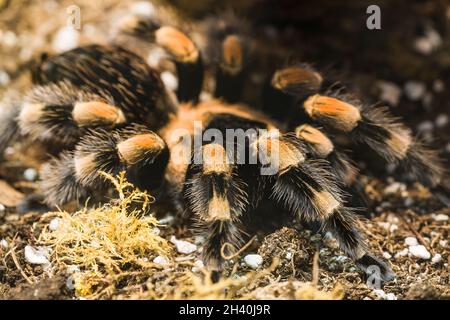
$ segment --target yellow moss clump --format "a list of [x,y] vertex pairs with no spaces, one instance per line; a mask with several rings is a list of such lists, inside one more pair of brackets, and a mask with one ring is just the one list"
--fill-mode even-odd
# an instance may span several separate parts
[[123,173],[115,177],[102,173],[115,187],[118,193],[118,199],[114,199],[98,208],[85,208],[72,214],[65,212],[48,213],[45,217],[56,217],[60,219],[58,228],[52,232],[46,227],[39,237],[39,242],[52,248],[52,261],[61,267],[77,266],[80,271],[73,274],[74,285],[77,295],[88,298],[107,298],[125,282],[127,287],[147,277],[161,266],[151,262],[157,255],[170,256],[171,246],[167,241],[158,235],[158,221],[151,215],[146,215],[149,204],[155,200],[145,192],[140,191],[127,182]]

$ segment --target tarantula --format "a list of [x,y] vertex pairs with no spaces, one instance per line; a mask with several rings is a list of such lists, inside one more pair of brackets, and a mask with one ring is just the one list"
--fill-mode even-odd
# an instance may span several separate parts
[[[389,162],[396,163],[410,171],[420,182],[431,187],[438,187],[444,171],[436,154],[414,138],[409,130],[383,107],[366,106],[346,96],[323,91],[323,77],[309,65],[294,64],[278,69],[263,88],[261,110],[237,103],[248,68],[251,48],[247,30],[234,19],[222,18],[218,21],[207,21],[207,46],[201,49],[182,28],[159,24],[155,19],[134,18],[126,24],[125,33],[145,41],[151,41],[165,49],[176,68],[179,84],[175,94],[165,88],[157,70],[152,68],[137,54],[117,45],[88,45],[54,56],[45,55],[32,71],[34,86],[22,100],[4,107],[0,130],[1,152],[17,135],[43,142],[57,154],[43,168],[40,175],[44,202],[50,206],[60,206],[73,201],[83,202],[88,198],[100,199],[109,188],[98,172],[103,171],[113,174],[125,171],[129,180],[142,189],[149,190],[160,201],[168,201],[180,214],[191,218],[193,228],[206,237],[203,253],[204,264],[212,271],[220,272],[225,264],[221,249],[226,253],[229,249],[225,242],[239,248],[246,238],[244,218],[257,213],[262,204],[269,200],[285,208],[291,215],[305,221],[319,223],[323,231],[329,231],[335,236],[344,252],[352,258],[363,271],[371,265],[379,266],[382,280],[389,281],[395,276],[388,265],[370,254],[354,211],[348,205],[348,195],[358,183],[357,169],[349,157],[319,127],[330,133],[339,132],[348,135],[353,141],[366,144]],[[215,96],[221,100],[200,101],[206,61],[214,66]],[[242,140],[226,135],[229,129],[258,132]],[[205,135],[209,129],[226,137],[224,143]],[[262,174],[266,168],[275,168],[270,174]],[[256,162],[245,161],[255,155]],[[198,148],[192,147],[200,136]]]

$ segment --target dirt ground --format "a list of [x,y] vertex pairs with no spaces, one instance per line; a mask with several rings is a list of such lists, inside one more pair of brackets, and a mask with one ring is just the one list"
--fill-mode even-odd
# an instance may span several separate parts
[[[376,1],[382,11],[382,29],[371,31],[365,27],[366,7],[374,1],[347,1],[343,3],[330,0],[302,1],[274,0],[252,1],[229,1],[229,5],[240,11],[254,26],[254,38],[257,54],[253,61],[252,81],[245,88],[245,101],[250,104],[257,104],[252,85],[258,86],[262,77],[278,65],[294,59],[312,63],[332,83],[337,82],[371,103],[381,102],[390,106],[393,113],[402,117],[415,133],[438,150],[448,165],[450,156],[450,1]],[[232,259],[228,271],[231,281],[243,281],[238,285],[231,282],[215,289],[219,291],[237,286],[231,298],[272,299],[333,298],[358,299],[450,299],[449,208],[441,201],[440,190],[431,190],[411,181],[368,151],[354,148],[352,154],[361,169],[360,177],[369,199],[369,207],[364,215],[368,218],[363,224],[371,249],[389,262],[397,278],[378,291],[371,288],[352,262],[338,250],[333,239],[322,237],[294,223],[289,229],[279,226],[267,233],[258,232],[255,239],[242,254]],[[105,43],[111,40],[111,32],[121,16],[131,10],[145,10],[144,1],[118,0],[87,1],[15,0],[0,0],[0,96],[12,88],[21,92],[29,87],[30,79],[27,69],[42,51],[53,52],[73,42],[80,44],[95,42]],[[5,158],[0,164],[0,286],[0,299],[66,299],[83,298],[68,284],[69,274],[61,269],[47,269],[41,264],[31,264],[25,257],[25,246],[38,247],[40,234],[50,221],[43,218],[43,212],[18,213],[15,207],[25,195],[38,191],[37,172],[45,157],[37,146],[20,141],[6,151]],[[98,297],[107,299],[173,297],[179,283],[175,275],[191,270],[198,258],[198,252],[183,254],[175,252],[171,254],[172,268],[160,270],[136,282],[136,288],[123,291],[126,284],[116,285],[114,290]],[[186,18],[200,19],[210,12],[214,1],[194,1],[171,0]],[[67,9],[74,2],[81,8],[82,29],[76,37],[61,31],[67,21]],[[201,243],[185,226],[169,222],[161,230],[161,237],[168,240],[172,235],[192,243]],[[261,274],[258,278],[242,258],[250,253],[258,253],[264,261],[257,269]],[[411,254],[411,241],[424,246],[430,257],[419,258]],[[201,294],[193,289],[186,297],[224,298],[229,296]],[[303,290],[305,283],[312,283],[313,287],[331,294],[321,297],[317,291]],[[147,295],[149,284],[155,286],[156,296]],[[70,40],[58,40],[58,34]],[[162,286],[169,292],[160,292]]]

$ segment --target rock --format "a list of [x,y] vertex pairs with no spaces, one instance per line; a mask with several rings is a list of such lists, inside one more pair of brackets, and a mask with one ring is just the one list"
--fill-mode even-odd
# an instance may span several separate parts
[[9,245],[10,244],[6,241],[8,240],[3,239],[1,240],[0,241],[0,247],[2,247],[4,249],[8,249]]
[[57,230],[60,224],[61,219],[57,217],[56,217],[52,219],[49,224],[49,228],[52,232],[53,231]]
[[387,252],[383,252],[383,257],[388,260],[392,258],[392,255],[391,254]]
[[256,269],[261,266],[263,262],[263,258],[258,254],[249,254],[244,257],[244,261],[247,266],[253,269]]
[[75,48],[79,45],[79,37],[80,37],[79,33],[76,29],[71,26],[65,26],[60,28],[54,37],[52,42],[52,46],[53,50],[57,53],[61,53]]
[[414,237],[408,237],[406,238],[405,239],[405,244],[409,246],[414,246],[418,245],[418,242],[416,238]]
[[18,42],[18,38],[16,34],[14,32],[10,31],[6,31],[1,38],[1,42],[6,46],[8,47],[12,47],[16,46]]
[[379,98],[383,101],[388,103],[392,106],[397,106],[399,102],[402,92],[402,91],[399,86],[392,82],[386,81],[377,81],[375,85],[379,88],[380,92]]
[[440,114],[436,117],[435,122],[435,123],[438,128],[442,128],[446,127],[449,122],[449,116],[446,114]]
[[384,191],[387,194],[396,194],[400,192],[406,191],[406,185],[402,183],[396,182],[394,182],[385,188]]
[[10,82],[10,78],[9,74],[5,71],[4,70],[0,70],[0,86],[5,86],[9,84]]
[[162,256],[158,255],[160,256],[155,257],[153,260],[154,263],[162,265],[166,265],[169,264],[169,259],[168,261],[167,257]]
[[178,87],[178,80],[176,76],[172,73],[168,71],[165,71],[160,74],[160,75],[163,82],[166,88],[170,90],[175,91]]
[[377,289],[372,292],[378,297],[382,299],[386,300],[387,296],[385,292],[383,291],[385,290]]
[[394,257],[397,259],[401,257],[407,256],[409,252],[408,248],[406,248],[401,251],[397,253],[396,253]]
[[177,240],[175,236],[172,236],[170,240],[170,242],[174,244],[175,245],[178,252],[184,254],[190,254],[196,251],[197,250],[197,246],[196,245],[186,241],[182,240]]
[[132,4],[129,9],[132,14],[150,17],[154,16],[156,14],[156,10],[154,5],[150,2],[146,1],[139,1]]
[[38,176],[38,172],[33,168],[29,168],[24,171],[23,175],[26,180],[31,182],[36,180]]
[[422,259],[427,260],[431,258],[431,255],[429,251],[422,245],[415,245],[409,247],[409,252],[415,257]]
[[386,296],[385,300],[397,300],[397,299],[396,295],[392,293],[388,293]]
[[192,267],[192,272],[198,272],[202,269],[204,268],[204,263],[200,260],[196,260],[194,263],[194,267]]
[[159,223],[165,225],[171,225],[174,221],[175,220],[174,216],[170,215],[167,216],[159,220]]
[[49,248],[45,247],[42,247],[34,248],[31,246],[27,245],[24,250],[25,257],[26,261],[32,264],[45,265],[49,265],[50,261],[48,260],[49,252]]
[[149,65],[154,68],[158,68],[161,62],[161,61],[166,55],[165,51],[161,48],[153,48],[149,53],[146,60]]
[[443,92],[445,88],[445,85],[443,81],[439,79],[438,79],[433,82],[433,90],[437,93]]
[[448,215],[442,214],[436,214],[438,215],[433,215],[433,219],[436,221],[442,222],[444,221],[448,221],[449,218]]
[[424,35],[420,37],[416,38],[413,44],[415,50],[420,53],[424,55],[428,55],[430,54],[438,48],[442,43],[442,39],[440,35],[435,29],[430,26],[427,26],[424,32]]
[[434,125],[432,121],[428,120],[427,120],[418,124],[417,129],[418,131],[423,133],[426,132],[430,132],[434,130]]
[[408,81],[404,86],[404,90],[406,97],[412,101],[417,101],[419,100],[425,95],[426,91],[426,87],[424,83],[423,82],[413,81]]
[[441,254],[435,254],[431,260],[432,264],[437,264],[441,262],[442,261],[442,257]]
[[6,207],[2,204],[0,202],[0,213],[2,213],[6,211]]

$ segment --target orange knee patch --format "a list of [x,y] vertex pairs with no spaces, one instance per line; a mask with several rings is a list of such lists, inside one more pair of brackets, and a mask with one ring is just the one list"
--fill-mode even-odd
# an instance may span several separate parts
[[233,75],[238,73],[241,71],[243,62],[243,54],[242,45],[240,40],[238,36],[234,35],[230,35],[225,38],[222,44],[222,50],[223,60],[221,65],[222,69],[229,73]]
[[309,97],[304,103],[304,108],[311,118],[320,121],[324,118],[332,119],[335,122],[327,123],[337,129],[345,132],[349,132],[353,130],[361,119],[361,115],[358,109],[353,105],[333,97],[324,96],[316,94],[316,95]]
[[108,126],[123,123],[125,122],[125,117],[123,113],[120,109],[116,107],[103,102],[94,101],[88,102],[76,103],[72,112],[73,119],[78,125],[83,126],[91,126],[104,125]]
[[163,140],[155,134],[148,133],[150,134],[142,134],[134,136],[128,139],[121,142],[117,145],[118,150],[121,160],[130,165],[134,164],[145,159],[146,157],[153,156],[162,151],[165,147]]
[[289,90],[290,88],[294,88],[298,86],[304,87],[306,86],[319,89],[323,80],[319,73],[297,66],[293,66],[276,71],[272,79],[272,85],[276,88],[280,90]]
[[319,130],[309,125],[305,124],[296,128],[296,136],[310,144],[313,147],[320,157],[324,158],[328,156],[333,150],[334,146],[330,139],[324,134]]
[[196,62],[199,56],[199,52],[192,40],[188,38],[185,34],[172,27],[166,26],[162,27],[155,32],[155,37],[156,43],[172,54],[177,61],[182,62],[188,63],[192,63]]

